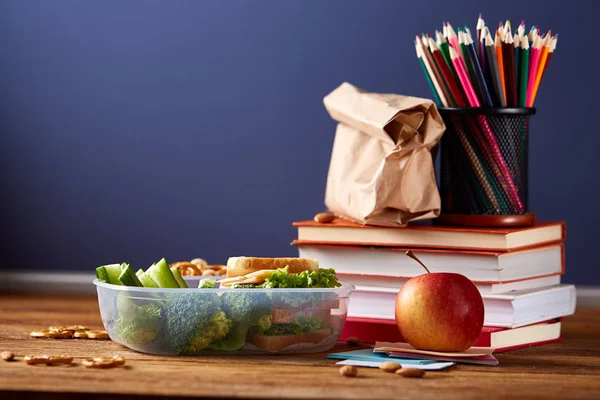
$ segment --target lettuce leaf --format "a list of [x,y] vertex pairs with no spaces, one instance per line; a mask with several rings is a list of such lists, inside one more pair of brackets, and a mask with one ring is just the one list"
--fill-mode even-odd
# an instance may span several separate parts
[[212,289],[216,287],[216,282],[214,279],[206,278],[200,280],[198,288],[203,289]]
[[330,288],[342,286],[341,285],[338,280],[334,269],[320,269],[310,272],[304,271],[299,274],[290,274],[288,271],[288,266],[278,269],[269,276],[261,286],[265,288]]
[[294,335],[298,334],[314,332],[321,329],[332,329],[329,325],[315,318],[310,318],[312,319],[302,321],[296,320],[297,323],[279,324],[272,324],[270,328],[264,331],[264,335],[271,336]]

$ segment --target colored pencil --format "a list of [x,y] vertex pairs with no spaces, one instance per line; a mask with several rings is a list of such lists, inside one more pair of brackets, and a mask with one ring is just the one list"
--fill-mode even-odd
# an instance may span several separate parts
[[436,104],[446,107],[449,105],[445,99],[437,81],[434,82],[435,77],[428,63],[426,64],[427,60],[424,60],[424,57],[422,53],[422,45],[417,37],[415,41],[415,47],[418,58],[430,87],[435,99]]
[[519,79],[520,77],[519,90],[519,107],[527,107],[527,87],[528,81],[529,59],[529,41],[525,38],[521,43],[520,49],[521,51],[521,55],[520,59],[521,61]]
[[450,44],[451,45],[456,49],[460,48],[457,35],[456,33],[449,22],[448,22],[446,26],[448,35],[447,34],[447,39]]
[[531,102],[531,106],[533,106],[539,87],[542,77],[543,71],[545,68],[549,51],[552,44],[552,39],[551,32],[549,31],[543,43],[541,51],[539,65],[536,72],[536,76],[534,84]]
[[521,51],[520,47],[521,37],[518,33],[514,37],[514,55],[515,77],[515,90],[517,97],[517,102],[516,107],[518,107],[519,99],[520,65],[520,55]]
[[[485,37],[487,36],[488,28],[484,26],[481,32],[481,36],[477,45],[478,49],[479,60],[481,64],[481,68],[487,80],[489,72],[488,73],[487,57],[485,49]],[[490,84],[489,79],[487,82],[489,87]]]
[[443,74],[443,71],[445,71],[443,63],[440,65],[434,56],[431,50],[429,43],[430,38],[429,35],[422,35],[421,40],[422,40],[423,52],[429,59],[430,64],[435,73],[437,74],[440,86],[443,91],[449,106],[456,105],[456,101],[449,85],[449,83]]
[[537,37],[537,28],[534,26],[532,26],[528,35],[528,39],[530,42],[534,42],[536,37]]
[[440,101],[443,97],[446,107],[455,103],[448,88],[447,83],[444,78],[441,74],[440,70],[435,61],[427,45],[429,40],[424,36],[420,38],[416,35],[416,41],[421,47],[421,55],[424,61],[426,60],[426,67],[429,67],[428,72],[432,73],[432,79],[434,83],[437,83],[436,90],[438,90],[438,94],[440,97]]
[[456,74],[452,66],[452,63],[450,59],[449,50],[449,45],[446,39],[443,35],[443,34],[436,30],[436,43],[440,49],[441,52],[443,57],[450,69],[456,80]]
[[465,67],[461,61],[458,52],[454,48],[450,48],[450,53],[452,61],[462,86],[466,94],[469,103],[471,107],[480,107],[480,104]]
[[[454,99],[454,105],[459,107],[463,107],[467,105],[465,98],[461,89],[457,82],[454,78],[448,67],[442,57],[441,52],[433,39],[429,38],[429,43],[431,52],[437,64],[441,71],[444,78],[448,84],[451,94]],[[451,55],[453,48],[450,48]]]
[[524,21],[522,21],[517,30],[518,35],[522,38],[525,36],[525,32],[526,26]]
[[507,103],[507,99],[505,79],[505,73],[503,60],[502,47],[501,30],[496,30],[495,40],[494,47],[496,53],[496,57],[499,71],[499,75],[501,83],[502,90],[503,102],[505,104]]
[[[465,44],[468,56],[468,60],[472,67],[479,91],[478,93],[480,98],[483,105],[487,107],[492,107],[493,103],[490,94],[484,75],[483,71],[474,46],[472,38],[468,33],[465,38],[466,43]],[[467,57],[464,58],[467,60]]]
[[481,96],[481,90],[479,87],[477,79],[476,81],[475,73],[472,62],[468,60],[469,56],[466,46],[466,34],[459,26],[458,31],[459,29],[458,35],[460,47],[460,55],[462,56],[462,60],[469,77],[474,89],[478,96]]
[[542,43],[542,39],[538,36],[537,36],[532,47],[530,51],[530,62],[528,82],[527,93],[527,106],[532,108],[533,101],[532,103],[533,90],[534,86],[539,63]]
[[503,60],[505,75],[506,98],[508,107],[517,107],[516,80],[515,68],[514,45],[512,34],[510,30],[510,25],[508,25],[502,47]]
[[496,100],[494,103],[498,106],[502,107],[506,107],[500,75],[499,68],[497,61],[497,57],[494,44],[491,35],[488,30],[485,40],[485,48],[489,67],[490,75],[490,81],[492,81]]
[[[485,27],[485,23],[482,17],[482,14],[479,14],[479,15],[476,27],[477,33],[477,39],[478,47],[480,43],[481,43],[483,34],[485,33],[482,32]],[[478,54],[480,58],[483,56],[483,49],[480,45],[479,49]]]
[[557,33],[553,38],[551,47],[549,50],[547,59],[546,63],[542,72],[542,79],[543,79],[545,72],[555,50],[557,45],[558,35]]

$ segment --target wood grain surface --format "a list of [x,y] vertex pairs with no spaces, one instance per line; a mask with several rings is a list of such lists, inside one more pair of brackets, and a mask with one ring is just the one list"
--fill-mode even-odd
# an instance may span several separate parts
[[[498,354],[499,366],[456,365],[444,371],[427,373],[423,379],[405,378],[376,369],[360,368],[357,378],[340,377],[335,361],[326,359],[324,354],[285,356],[166,357],[137,353],[110,341],[96,341],[81,339],[31,339],[28,334],[33,330],[55,325],[83,324],[93,328],[102,329],[96,297],[21,296],[0,294],[0,351],[10,350],[17,355],[17,360],[10,362],[0,361],[0,399],[40,398],[49,399],[78,398],[165,398],[170,396],[216,398],[360,399],[411,398],[425,399],[518,398],[600,398],[600,309],[580,308],[574,316],[565,318],[563,325],[564,340],[558,343]],[[21,359],[28,354],[65,354],[75,357],[75,366],[28,366]],[[118,354],[127,358],[126,367],[106,370],[87,369],[80,365],[82,359],[92,356]],[[352,349],[340,344],[332,352]]]

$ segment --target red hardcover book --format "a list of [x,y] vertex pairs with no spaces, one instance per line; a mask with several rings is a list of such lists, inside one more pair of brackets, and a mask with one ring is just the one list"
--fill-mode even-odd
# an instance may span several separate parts
[[534,226],[518,228],[473,228],[415,224],[404,227],[383,227],[358,224],[344,219],[339,218],[330,223],[319,223],[312,220],[292,223],[298,230],[298,236],[297,240],[301,243],[337,244],[423,248],[483,250],[504,252],[547,244],[561,242],[566,239],[566,222],[537,222]]
[[[481,334],[474,346],[479,347],[495,347],[495,352],[501,352],[561,341],[561,318],[513,329],[493,327],[483,327]],[[350,337],[358,337],[361,342],[373,344],[377,342],[405,342],[395,322],[390,320],[358,318],[349,317],[346,321],[339,339],[343,341]]]

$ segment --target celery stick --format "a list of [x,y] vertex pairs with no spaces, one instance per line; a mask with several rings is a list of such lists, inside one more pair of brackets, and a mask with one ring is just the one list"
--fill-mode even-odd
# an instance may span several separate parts
[[158,286],[147,273],[143,273],[139,276],[138,277],[139,279],[143,286],[143,287],[158,288]]
[[101,266],[96,269],[96,276],[99,281],[108,283],[109,281],[108,274],[105,267],[103,266]]
[[185,281],[182,277],[177,267],[170,268],[170,269],[175,279],[178,283],[181,289],[182,288],[188,288],[188,287]]
[[106,278],[107,276],[106,282],[117,285],[121,285],[123,284],[119,281],[119,277],[122,271],[121,270],[121,264],[108,264],[110,265],[105,265],[99,268],[103,268],[106,273]]
[[161,288],[178,288],[180,287],[177,281],[174,277],[173,274],[169,268],[169,265],[163,257],[159,262],[152,266],[148,269],[147,273],[157,285]]
[[142,284],[138,278],[133,271],[129,264],[124,263],[121,267],[122,271],[118,279],[123,285],[128,286],[142,287]]

